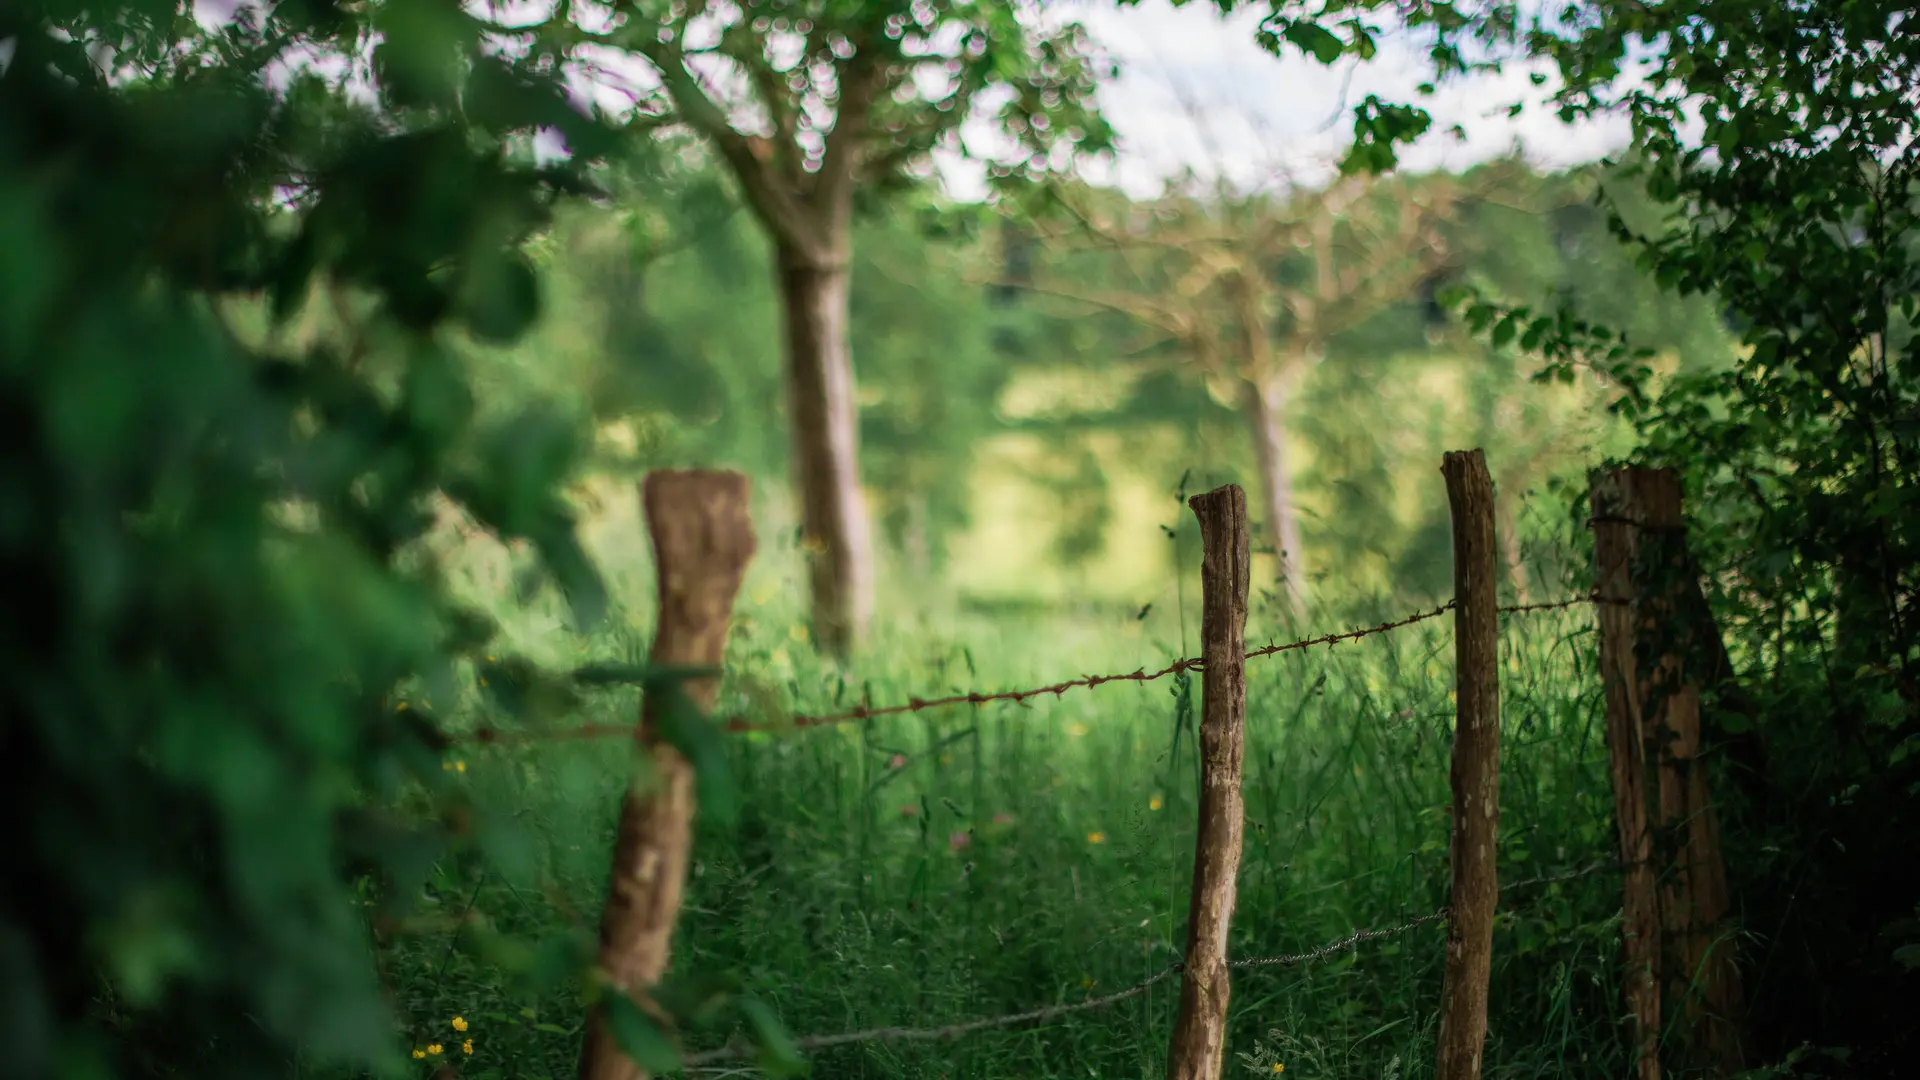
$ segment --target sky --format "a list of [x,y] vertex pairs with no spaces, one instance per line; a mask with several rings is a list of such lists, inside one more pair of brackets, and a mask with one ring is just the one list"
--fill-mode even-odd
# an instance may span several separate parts
[[[1328,67],[1294,53],[1277,58],[1254,43],[1263,4],[1224,19],[1209,3],[1192,2],[1176,9],[1168,0],[1149,0],[1125,9],[1110,0],[1066,0],[1059,9],[1080,21],[1121,66],[1121,77],[1101,92],[1102,111],[1122,140],[1111,174],[1098,177],[1138,195],[1151,195],[1165,176],[1187,165],[1205,174],[1220,172],[1241,183],[1259,182],[1283,167],[1310,181],[1326,176],[1352,138],[1351,108],[1371,92],[1388,101],[1415,102],[1417,86],[1431,76],[1427,59],[1404,41],[1387,41],[1372,61]],[[1505,115],[1510,102],[1540,99],[1547,90],[1531,86],[1526,68],[1454,83],[1423,103],[1435,118],[1433,131],[1401,159],[1409,168],[1460,167],[1500,154],[1518,144],[1530,160],[1550,169],[1596,160],[1627,143],[1624,120],[1563,124],[1546,108],[1531,107],[1514,119]],[[940,162],[942,176],[955,197],[976,198],[982,189],[979,170],[949,155]],[[1464,144],[1446,131],[1456,123],[1466,131]],[[1196,126],[1196,110],[1209,118]]]

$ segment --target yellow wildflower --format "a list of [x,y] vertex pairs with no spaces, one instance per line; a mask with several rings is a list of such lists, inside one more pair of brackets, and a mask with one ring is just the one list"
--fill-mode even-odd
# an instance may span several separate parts
[[463,761],[456,761],[454,764],[455,771],[459,773],[464,773],[467,769],[466,763]]
[[417,1060],[422,1059],[426,1056],[425,1052],[422,1049],[416,1048],[412,1050],[412,1057]]
[[466,1039],[462,1044],[462,1050],[464,1054],[469,1055],[473,1054],[473,1041],[470,1039]]
[[410,707],[410,703],[403,700],[396,705],[395,710],[397,712],[404,712]]
[[452,1019],[451,1024],[452,1028],[457,1032],[466,1032],[469,1027],[468,1023],[462,1016],[457,1016]]
[[1283,1073],[1285,1067],[1283,1063],[1275,1062],[1272,1066],[1272,1072],[1275,1074]]
[[1163,808],[1164,803],[1160,795],[1155,795],[1150,798],[1149,807],[1150,811],[1157,811]]
[[1104,833],[1099,831],[1093,831],[1088,834],[1087,839],[1087,843],[1096,845],[1104,843],[1105,839]]
[[431,1056],[439,1056],[443,1051],[443,1046],[438,1043],[431,1043],[426,1049],[426,1053]]

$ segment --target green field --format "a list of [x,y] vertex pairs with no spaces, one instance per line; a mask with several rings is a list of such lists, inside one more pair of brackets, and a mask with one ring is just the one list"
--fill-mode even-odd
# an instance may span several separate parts
[[[1197,677],[1077,689],[1030,704],[950,707],[856,724],[727,737],[739,815],[731,825],[703,817],[672,967],[676,976],[732,976],[800,1038],[878,1027],[927,1028],[1101,997],[1161,973],[1182,954],[1195,825]],[[1247,837],[1231,951],[1236,960],[1304,953],[1357,931],[1397,927],[1444,904],[1452,679],[1451,615],[1359,641],[1250,660],[1246,773]],[[425,893],[430,914],[387,936],[383,964],[428,1067],[471,1046],[468,1078],[572,1076],[583,1015],[578,986],[537,986],[507,975],[522,952],[591,939],[605,886],[619,797],[632,769],[624,742],[607,738],[454,749],[447,781],[469,792],[486,857],[449,857],[434,865]],[[1496,935],[1488,1077],[1619,1076],[1625,1066],[1616,1024],[1617,878],[1604,869],[1614,844],[1588,611],[1504,616],[1502,878],[1510,884]],[[788,590],[765,568],[743,591],[720,713],[758,719],[972,689],[1014,689],[1090,673],[1156,669],[1193,648],[1198,619],[1191,593],[1142,620],[1060,615],[919,617],[842,677],[816,665]],[[1415,1077],[1431,1074],[1445,928],[1434,921],[1315,961],[1236,972],[1228,1075]],[[1118,1004],[947,1040],[873,1040],[809,1053],[814,1077],[1162,1077],[1178,981],[1168,978]],[[587,641],[547,629],[537,640],[585,659],[618,660],[644,654],[645,615]],[[611,693],[556,723],[618,723],[636,715],[638,692]],[[451,725],[512,724],[467,687]],[[687,1037],[692,1051],[719,1047],[733,1033],[726,1022]],[[746,1075],[747,1060],[692,1073]],[[1270,626],[1256,613],[1248,639],[1265,642]]]

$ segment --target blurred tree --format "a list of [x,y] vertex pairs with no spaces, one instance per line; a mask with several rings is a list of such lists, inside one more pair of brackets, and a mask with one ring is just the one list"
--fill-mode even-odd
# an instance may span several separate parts
[[1283,191],[1235,191],[1223,181],[1202,188],[1193,181],[1148,205],[1117,205],[1111,197],[1061,197],[1064,224],[1056,217],[1045,238],[1052,244],[1094,245],[1129,278],[1117,288],[1089,288],[1070,278],[1038,277],[1022,286],[1040,295],[1125,313],[1177,353],[1182,365],[1199,379],[1222,385],[1239,405],[1255,454],[1267,514],[1267,543],[1278,556],[1279,575],[1296,616],[1307,601],[1307,569],[1287,447],[1289,406],[1307,374],[1325,358],[1330,342],[1408,295],[1445,261],[1440,224],[1463,195],[1452,177],[1429,177],[1420,182],[1377,183],[1353,178],[1319,190],[1294,185]]
[[1095,65],[1082,28],[1049,16],[1028,0],[851,3],[844,0],[753,0],[725,7],[698,0],[616,3],[619,22],[581,17],[552,33],[596,77],[633,88],[635,82],[608,67],[615,55],[641,59],[656,85],[632,91],[645,124],[680,122],[711,142],[772,242],[783,317],[792,461],[811,566],[815,639],[830,650],[845,653],[864,631],[872,603],[873,568],[858,465],[857,398],[847,332],[853,222],[857,200],[886,194],[929,175],[935,147],[975,153],[957,133],[960,123],[997,96],[991,115],[1014,149],[1002,156],[984,155],[998,178],[1026,177],[1067,164],[1075,152],[1105,150],[1110,134],[1093,107]]

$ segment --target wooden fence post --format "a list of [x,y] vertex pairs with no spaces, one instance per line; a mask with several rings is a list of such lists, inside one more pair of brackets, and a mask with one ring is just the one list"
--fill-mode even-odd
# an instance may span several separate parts
[[[627,793],[621,810],[609,891],[600,926],[597,965],[609,984],[652,1012],[648,991],[664,975],[689,863],[695,807],[693,767],[658,735],[658,696],[647,694],[636,736],[648,774]],[[642,481],[641,500],[655,556],[659,614],[650,659],[655,666],[717,668],[722,663],[733,604],[756,544],[749,513],[749,482],[733,471],[653,471]],[[644,1080],[647,1073],[618,1048],[607,1026],[603,1007],[590,1011],[579,1066],[579,1080]],[[717,703],[717,679],[688,679],[681,688],[704,713]]]
[[1624,996],[1633,1020],[1637,1080],[1660,1080],[1658,1044],[1662,1010],[1659,989],[1659,916],[1654,887],[1651,820],[1634,643],[1633,586],[1630,573],[1635,553],[1630,470],[1594,473],[1590,477],[1600,663],[1606,712],[1606,733],[1620,857],[1625,867],[1623,905]]
[[1228,935],[1235,902],[1244,828],[1242,785],[1245,709],[1245,626],[1250,575],[1250,552],[1246,497],[1239,485],[1229,485],[1188,500],[1201,528],[1203,600],[1202,631],[1203,692],[1200,738],[1203,766],[1189,923],[1180,1004],[1171,1039],[1168,1073],[1170,1080],[1218,1080],[1223,1066],[1230,984],[1227,956]]
[[1700,762],[1701,701],[1694,641],[1700,626],[1686,611],[1693,588],[1685,547],[1680,483],[1673,470],[1632,468],[1591,477],[1603,677],[1608,714],[1607,728],[1622,858],[1628,864],[1624,897],[1628,1000],[1635,1016],[1640,1053],[1639,1080],[1657,1080],[1660,1073],[1657,1040],[1665,997],[1682,1003],[1692,1058],[1723,1077],[1741,1070],[1743,993],[1730,942],[1719,937],[1730,903],[1706,769]]
[[1497,595],[1498,565],[1492,480],[1481,450],[1445,453],[1442,468],[1451,504],[1454,560],[1457,711],[1451,768],[1452,807],[1450,851],[1452,872],[1436,1080],[1479,1080],[1487,1025],[1492,933],[1498,894],[1496,858],[1500,734]]

